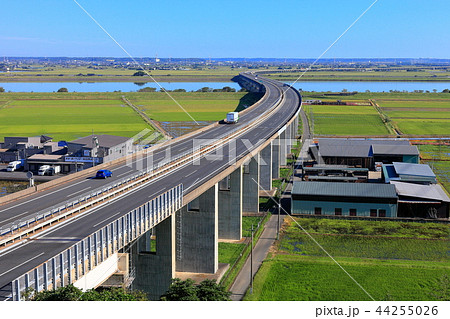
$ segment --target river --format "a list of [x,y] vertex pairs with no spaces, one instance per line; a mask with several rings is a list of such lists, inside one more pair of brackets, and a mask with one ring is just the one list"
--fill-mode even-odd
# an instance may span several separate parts
[[[405,91],[411,92],[415,90],[432,91],[442,92],[445,89],[450,89],[450,82],[401,82],[393,81],[389,82],[385,81],[362,82],[358,81],[304,81],[295,83],[293,87],[305,91],[328,92],[326,91],[339,92],[345,89],[350,92],[354,91],[363,92],[368,90],[372,92],[389,92],[390,90]],[[70,92],[112,92],[116,91],[127,92],[133,92],[145,87],[152,87],[158,90],[161,88],[155,83],[151,82],[138,84],[131,82],[2,82],[0,86],[4,88],[6,92],[55,92],[60,88],[65,87]],[[209,87],[215,89],[220,89],[226,86],[239,90],[240,86],[234,82],[160,82],[159,84],[164,88],[168,90],[183,89],[187,91],[195,91],[205,87]]]

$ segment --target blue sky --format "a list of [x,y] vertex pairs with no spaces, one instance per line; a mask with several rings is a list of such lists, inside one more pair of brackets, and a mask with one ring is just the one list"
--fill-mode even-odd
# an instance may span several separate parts
[[[134,57],[216,57],[316,58],[375,0],[235,0],[217,1],[195,0],[134,0],[130,1],[76,0]],[[450,58],[450,20],[448,16],[450,9],[450,0],[379,0],[323,58],[354,58],[358,57],[373,58],[389,57],[434,58]],[[19,1],[2,1],[0,24],[0,56],[106,56],[123,57],[127,56],[72,0],[23,0]]]

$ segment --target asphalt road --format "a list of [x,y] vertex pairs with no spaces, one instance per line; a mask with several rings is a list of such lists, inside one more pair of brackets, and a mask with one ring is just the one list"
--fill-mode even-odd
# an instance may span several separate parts
[[[269,80],[263,80],[270,95],[266,102],[242,116],[239,123],[235,125],[220,125],[208,131],[199,134],[188,140],[183,140],[171,146],[170,150],[172,154],[179,154],[193,149],[193,139],[215,139],[226,131],[230,131],[241,126],[259,116],[277,100],[279,93],[276,87],[286,89],[286,102],[269,118],[231,143],[223,146],[223,156],[212,159],[205,157],[201,158],[199,163],[192,163],[178,168],[161,178],[157,179],[146,185],[128,193],[120,199],[99,207],[88,213],[72,218],[53,227],[31,240],[24,241],[12,248],[0,250],[0,287],[3,287],[21,275],[53,257],[79,240],[85,237],[130,211],[178,184],[183,183],[185,192],[191,191],[228,167],[230,158],[226,155],[236,153],[237,160],[249,153],[248,145],[254,145],[274,135],[298,110],[299,98],[296,92],[291,89],[287,89],[281,83]],[[14,218],[38,211],[74,196],[78,193],[99,187],[112,180],[97,180],[90,178],[83,178],[57,189],[52,189],[0,207],[0,225],[10,222]],[[113,179],[120,178],[138,171],[131,166],[113,167]],[[153,162],[157,162],[166,156],[166,150],[162,149],[153,153]]]

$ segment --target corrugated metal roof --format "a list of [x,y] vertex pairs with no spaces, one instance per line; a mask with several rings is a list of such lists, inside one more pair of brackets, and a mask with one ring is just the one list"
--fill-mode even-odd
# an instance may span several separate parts
[[395,181],[391,181],[390,183],[395,186],[396,189],[399,196],[416,197],[416,198],[429,199],[437,200],[445,202],[450,202],[450,199],[444,191],[440,185],[436,184],[425,185],[419,184],[407,183]]
[[436,176],[428,165],[424,164],[416,164],[400,162],[393,162],[393,165],[395,170],[398,175],[409,175],[414,176],[431,177],[435,178]]
[[410,145],[410,142],[408,140],[398,139],[364,139],[332,138],[319,138],[318,140],[319,144],[324,143],[322,144],[343,145],[373,145],[377,144],[394,145]]
[[333,156],[342,157],[369,157],[370,145],[339,145],[323,144],[319,144],[319,152],[322,157],[335,157]]
[[[126,137],[110,135],[93,135],[98,138],[98,142],[100,147],[106,147],[108,148],[113,147],[117,145],[122,144],[131,139],[130,137]],[[71,143],[76,143],[85,145],[88,147],[92,147],[93,143],[93,136],[89,134],[89,136],[84,137],[71,141]]]
[[376,155],[419,155],[419,152],[416,146],[410,145],[400,145],[378,144],[373,144],[372,146],[373,154]]
[[378,154],[388,154],[411,155],[419,155],[417,147],[411,146],[408,140],[388,139],[347,139],[337,138],[333,139],[329,138],[320,138],[318,140],[320,156],[331,157],[335,156],[340,157],[368,157],[372,156],[370,151],[371,147],[376,147]]
[[305,182],[294,182],[292,193],[296,195],[309,195],[332,196],[355,197],[388,198],[397,198],[395,187],[389,184],[382,184],[360,183],[355,184],[351,183],[325,182]]

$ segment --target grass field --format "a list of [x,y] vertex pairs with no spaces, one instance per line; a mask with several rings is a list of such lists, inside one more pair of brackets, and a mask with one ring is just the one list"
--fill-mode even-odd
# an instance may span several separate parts
[[[68,67],[51,66],[35,64],[24,66],[27,68],[16,68],[14,73],[0,73],[0,81],[14,81],[26,79],[38,78],[45,81],[49,78],[59,81],[67,81],[71,79],[97,81],[113,80],[118,81],[131,81],[135,78],[143,78],[131,76],[138,70],[131,68],[100,66],[90,67],[72,65]],[[302,80],[353,81],[448,81],[448,76],[450,72],[435,72],[431,66],[428,70],[413,70],[414,66],[408,67],[408,71],[403,67],[392,68],[389,70],[377,69],[376,73],[370,68],[364,68],[364,71],[346,67],[333,69],[328,66],[321,65],[317,65],[302,76]],[[194,79],[217,78],[228,79],[236,75],[240,72],[244,72],[248,70],[246,67],[236,68],[229,66],[216,66],[212,67],[206,66],[188,67],[176,70],[149,70],[150,74],[156,78],[171,78],[196,80]],[[266,76],[272,78],[287,81],[296,80],[303,71],[297,69],[297,72],[288,72],[268,74]],[[277,71],[276,66],[272,70]],[[262,68],[267,71],[266,67]]]
[[[323,101],[335,101],[339,99],[350,102],[367,102],[371,99],[379,105],[381,111],[387,118],[402,134],[420,136],[450,136],[450,94],[446,93],[400,93],[396,92],[390,93],[359,93],[348,96],[325,96],[321,93],[303,92],[304,99],[319,99]],[[304,105],[305,110],[309,116],[311,125],[314,119],[314,134],[319,135],[387,135],[388,132],[375,109],[367,106],[354,106]]]
[[[279,255],[266,261],[255,276],[253,294],[247,294],[244,300],[272,301],[291,301],[295,300],[316,301],[358,301],[371,300],[359,286],[343,272],[341,268],[328,257],[318,257],[283,255]],[[379,260],[356,258],[336,258],[337,262],[376,300],[405,300],[409,301],[432,300],[438,299],[432,294],[443,294],[439,290],[440,285],[439,281],[450,271],[450,266],[432,262],[405,261],[393,260]]]
[[122,101],[118,100],[14,100],[5,107],[0,110],[0,131],[1,137],[8,136],[35,136],[44,134],[52,137],[56,140],[72,140],[84,136],[92,134],[92,130],[97,134],[109,134],[130,137],[144,129],[149,127],[131,108],[124,106]]
[[377,103],[389,118],[400,130],[403,134],[412,135],[450,135],[450,127],[449,123],[450,119],[450,100],[432,99],[423,100],[407,99],[409,95],[405,95],[406,99],[402,100],[377,100]]
[[[162,92],[146,93],[132,92],[134,93],[1,93],[0,98],[0,139],[6,136],[25,136],[48,135],[57,140],[71,140],[94,133],[99,134],[108,134],[130,137],[150,126],[121,100],[122,95],[126,96],[132,103],[141,108],[153,119],[161,121],[193,121],[172,99]],[[171,94],[178,102],[184,108],[198,121],[217,121],[224,118],[227,112],[243,108],[254,103],[261,97],[259,94],[236,92],[193,93],[173,92]]]
[[[448,286],[445,291],[441,291],[440,282],[450,270],[450,259],[448,255],[449,233],[448,225],[392,222],[385,222],[299,218],[298,221],[331,256],[376,300],[436,300],[439,294],[449,295]],[[273,255],[264,262],[255,279],[253,295],[246,294],[246,300],[371,300],[332,259],[327,256],[296,224],[289,220],[284,226],[281,238]]]
[[418,145],[421,155],[422,161],[432,167],[433,171],[436,175],[439,181],[444,187],[450,195],[450,145]]
[[328,105],[305,105],[305,111],[309,118],[314,123],[311,126],[315,135],[327,135],[338,136],[342,135],[346,136],[351,135],[388,135],[389,133],[375,109],[371,106]]
[[[223,93],[219,92],[209,93],[211,92],[197,93],[171,92],[172,97],[187,111],[185,112],[164,93],[156,92],[154,93],[145,93],[141,95],[131,95],[130,101],[145,112],[150,117],[158,121],[193,121],[192,117],[197,121],[217,121],[226,117],[227,113],[242,107],[243,103],[248,106],[254,103],[260,96],[256,94],[250,94],[239,92],[231,92]],[[188,112],[192,118],[187,114]]]

